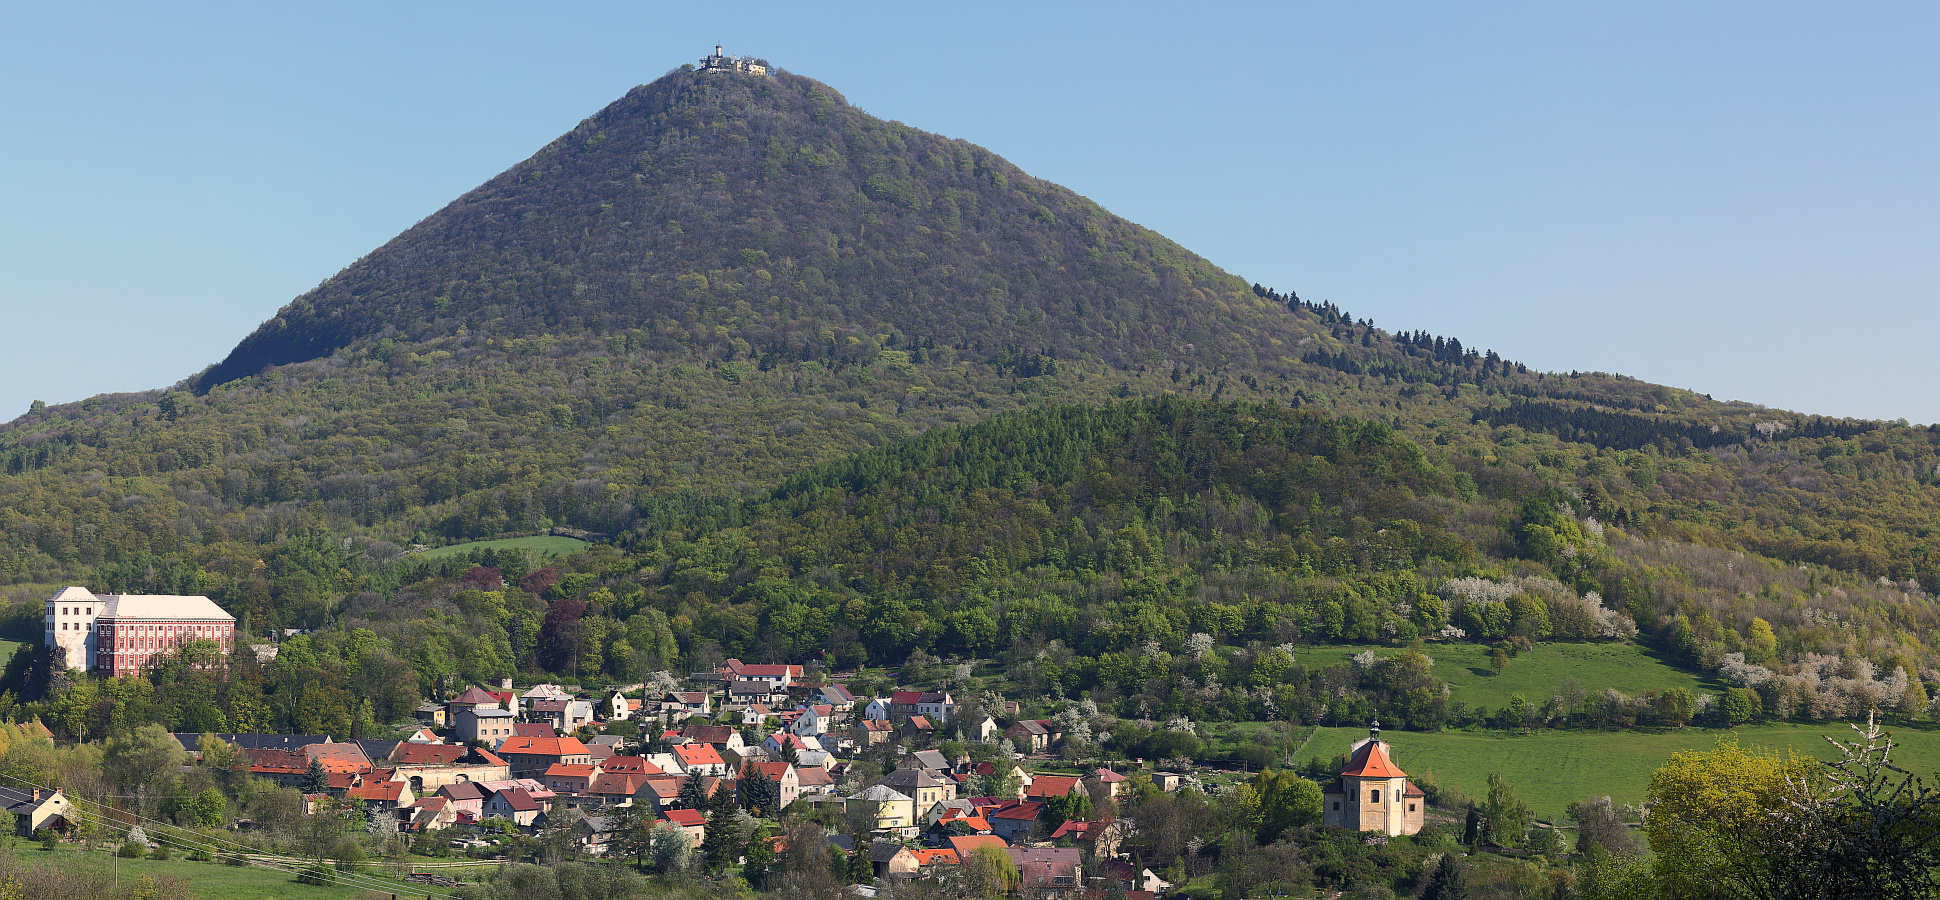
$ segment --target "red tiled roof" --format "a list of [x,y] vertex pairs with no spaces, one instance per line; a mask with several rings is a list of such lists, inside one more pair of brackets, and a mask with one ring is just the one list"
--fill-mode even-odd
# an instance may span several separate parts
[[513,723],[513,735],[527,737],[551,737],[555,735],[555,729],[548,723]]
[[668,821],[684,827],[690,827],[703,825],[705,821],[705,816],[697,810],[676,809],[665,811],[664,818]]
[[778,678],[785,676],[794,677],[800,677],[803,671],[802,667],[797,665],[760,664],[756,665],[741,665],[737,672],[744,677],[751,678],[755,677]]
[[917,858],[919,865],[928,866],[940,863],[945,864],[959,864],[959,859],[954,849],[943,848],[931,850],[916,850],[912,851]]
[[468,705],[487,704],[499,702],[497,697],[477,686],[472,686],[450,701],[450,705]]
[[691,766],[724,765],[724,761],[715,750],[711,744],[684,744],[674,746],[673,749],[676,756],[684,765]]
[[500,756],[516,754],[560,756],[579,755],[589,755],[587,748],[578,739],[570,737],[547,737],[539,738],[519,736],[515,735],[501,744],[497,751]]
[[644,775],[663,774],[661,769],[643,757],[631,756],[612,756],[603,761],[600,765],[602,772],[610,774],[640,774]]
[[598,776],[588,785],[587,793],[592,794],[619,796],[631,796],[636,795],[646,781],[646,776],[635,773],[606,773]]
[[956,851],[960,859],[967,858],[979,847],[989,846],[1001,849],[1006,849],[1010,846],[1000,837],[993,835],[970,835],[966,836],[954,836],[947,839],[952,848]]
[[1083,821],[1068,820],[1052,833],[1051,839],[1056,840],[1064,837],[1083,838],[1092,827],[1092,823]]
[[996,819],[1021,820],[1034,820],[1039,817],[1043,804],[1036,802],[1019,802],[990,814],[989,818]]
[[399,765],[448,765],[465,756],[469,748],[463,745],[429,745],[404,743],[399,745],[394,752],[393,759]]
[[348,789],[344,796],[349,799],[400,802],[402,793],[407,786],[404,782],[386,781],[377,783],[370,783]]
[[531,794],[521,789],[511,789],[497,793],[510,808],[517,812],[537,810],[542,807]]
[[1026,797],[1048,797],[1069,796],[1080,789],[1081,778],[1077,776],[1039,775],[1034,777],[1026,792]]
[[1405,778],[1405,774],[1390,760],[1383,742],[1371,740],[1361,746],[1339,774],[1343,776],[1370,778]]
[[751,769],[757,770],[772,780],[781,781],[792,767],[788,762],[770,762],[751,760],[747,760],[742,763],[741,774],[745,775]]
[[554,763],[545,773],[546,777],[573,778],[588,778],[592,776],[594,767],[590,765],[578,764]]

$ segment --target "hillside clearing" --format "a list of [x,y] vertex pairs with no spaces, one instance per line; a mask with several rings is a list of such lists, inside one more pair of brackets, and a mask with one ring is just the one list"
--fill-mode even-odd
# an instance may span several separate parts
[[570,537],[548,536],[534,536],[472,542],[431,549],[413,555],[425,559],[435,559],[466,554],[476,550],[491,549],[526,549],[538,558],[570,555],[590,546],[588,542]]

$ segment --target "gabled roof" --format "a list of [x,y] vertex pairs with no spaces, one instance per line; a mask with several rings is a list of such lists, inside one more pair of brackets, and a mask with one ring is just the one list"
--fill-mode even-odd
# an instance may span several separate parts
[[878,780],[876,784],[892,787],[906,793],[913,789],[942,787],[945,783],[921,768],[900,768]]
[[612,774],[639,774],[644,775],[663,774],[662,770],[644,757],[634,756],[616,756],[607,757],[600,765],[602,772]]
[[722,745],[728,744],[737,733],[735,729],[729,726],[722,726],[690,725],[682,730],[681,735],[690,741],[709,744]]
[[819,766],[804,766],[796,768],[799,785],[804,788],[833,786],[836,782],[826,769]]
[[463,745],[402,744],[393,752],[392,761],[400,765],[449,765],[466,756],[469,748]]
[[977,848],[987,846],[1003,849],[1009,849],[1009,844],[1000,837],[993,835],[952,836],[946,840],[957,853],[960,859],[968,858]]
[[892,731],[895,727],[885,720],[869,719],[865,719],[858,723],[858,727],[866,731]]
[[589,778],[593,776],[594,767],[590,765],[578,764],[555,763],[546,770],[545,776],[549,778]]
[[1339,774],[1344,777],[1375,778],[1406,778],[1405,774],[1391,760],[1386,750],[1386,743],[1376,740],[1371,740],[1362,744]]
[[755,696],[766,696],[774,692],[773,686],[767,682],[746,680],[735,680],[728,685],[728,693]]
[[771,780],[779,782],[786,778],[788,774],[794,768],[787,762],[767,762],[752,760],[743,761],[740,773],[745,776],[750,770],[758,771]]
[[934,730],[934,727],[925,716],[918,715],[914,716],[910,716],[907,721],[910,726],[919,730]]
[[499,792],[495,795],[515,812],[536,811],[542,808],[540,803],[529,793],[522,789],[512,789]]
[[553,737],[556,733],[552,725],[548,723],[513,723],[513,735],[525,737]]
[[713,745],[702,743],[679,744],[673,747],[674,754],[684,766],[700,766],[725,765],[724,761],[716,751]]
[[487,792],[474,782],[463,781],[441,786],[436,793],[456,801],[469,800],[483,800]]
[[910,755],[917,765],[932,771],[940,771],[950,768],[947,759],[941,751],[935,750],[923,750]]
[[939,864],[957,865],[960,861],[955,850],[947,848],[920,850],[912,851],[921,866],[927,866]]
[[912,798],[889,787],[878,784],[870,786],[849,799],[879,802],[910,802]]
[[882,863],[888,862],[904,854],[912,852],[909,848],[899,843],[884,841],[872,842],[869,848],[869,855],[871,862]]
[[646,782],[647,776],[637,773],[604,773],[591,780],[586,791],[592,794],[619,796],[631,796],[637,794]]
[[449,705],[463,705],[496,704],[500,701],[496,697],[477,686],[473,685],[456,697],[449,701]]
[[347,789],[344,796],[348,799],[372,801],[386,801],[396,803],[401,802],[402,793],[408,786],[404,782],[392,781],[369,783]]
[[891,696],[890,701],[895,704],[901,704],[914,705],[919,701],[923,694],[919,691],[894,691]]
[[578,739],[570,737],[524,737],[516,735],[505,740],[499,747],[497,752],[501,756],[516,754],[527,755],[560,756],[588,755],[588,750]]
[[1129,777],[1109,769],[1103,768],[1099,768],[1093,773],[1093,777],[1104,783],[1124,782],[1129,781]]
[[1077,776],[1047,775],[1036,775],[1026,790],[1026,797],[1052,797],[1069,796],[1081,789],[1081,778]]
[[705,816],[698,810],[674,809],[663,812],[663,819],[683,827],[692,827],[705,825]]
[[987,817],[991,819],[1020,820],[1035,820],[1040,817],[1043,804],[1036,802],[1019,802],[998,810]]
[[745,678],[768,678],[801,677],[803,670],[800,665],[776,665],[764,664],[748,665],[744,664],[738,668],[738,674]]
[[827,685],[821,688],[822,695],[834,702],[852,704],[856,698],[844,685]]
[[393,751],[401,742],[396,740],[374,739],[359,739],[354,742],[361,748],[368,759],[373,761],[388,759]]
[[1080,839],[1086,836],[1092,828],[1094,823],[1085,821],[1069,820],[1064,823],[1049,836],[1053,841],[1066,837],[1071,837],[1075,839]]

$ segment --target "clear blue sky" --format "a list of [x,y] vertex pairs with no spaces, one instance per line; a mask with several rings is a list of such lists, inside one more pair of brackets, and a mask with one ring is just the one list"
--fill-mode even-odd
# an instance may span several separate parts
[[0,7],[0,421],[30,404],[166,386],[215,361],[276,308],[639,84],[706,53],[717,42],[830,84],[868,112],[983,145],[1175,239],[1242,277],[1342,307],[1387,329],[1427,329],[1547,370],[1603,370],[1805,413],[1940,421],[1940,396],[1929,373],[1940,312],[1940,5],[1743,3],[1511,4],[936,4],[68,3]]

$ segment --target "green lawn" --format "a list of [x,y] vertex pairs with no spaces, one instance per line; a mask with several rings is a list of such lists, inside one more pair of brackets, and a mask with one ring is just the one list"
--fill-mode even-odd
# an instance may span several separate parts
[[589,546],[588,542],[569,537],[547,536],[526,537],[474,542],[431,549],[416,555],[422,558],[433,559],[463,554],[480,549],[527,549],[540,558],[573,554]]
[[[343,886],[324,887],[299,884],[292,873],[257,866],[235,867],[209,862],[192,862],[178,857],[167,861],[119,859],[119,877],[123,885],[136,884],[144,874],[174,876],[187,882],[194,896],[208,900],[365,900],[376,897],[423,897],[426,889],[367,871],[360,873],[360,880],[373,879],[390,886],[381,892]],[[104,851],[89,853],[65,849],[50,854],[22,841],[16,851],[27,865],[57,865],[65,869],[107,873],[116,871],[117,860]],[[444,889],[435,889],[437,897],[449,892]]]
[[[1537,731],[1526,735],[1489,731],[1454,731],[1436,734],[1399,731],[1383,732],[1396,762],[1406,772],[1426,775],[1479,801],[1486,793],[1487,774],[1501,771],[1521,799],[1540,817],[1559,822],[1567,803],[1607,793],[1620,804],[1642,801],[1652,773],[1679,750],[1712,750],[1720,740],[1736,737],[1740,745],[1828,758],[1832,751],[1821,736],[1850,739],[1856,736],[1842,723],[1812,726],[1765,725],[1726,730],[1693,728],[1658,732]],[[1894,729],[1895,739],[1904,743],[1892,757],[1897,764],[1929,779],[1940,770],[1940,731],[1902,727]],[[1368,734],[1364,727],[1322,728],[1300,754],[1299,764],[1311,758],[1331,759]]]
[[[1495,709],[1507,706],[1512,695],[1519,692],[1538,703],[1557,693],[1563,680],[1574,677],[1587,693],[1613,687],[1633,696],[1642,691],[1681,688],[1691,691],[1721,692],[1725,687],[1709,679],[1702,679],[1663,661],[1655,651],[1630,643],[1540,644],[1514,657],[1504,671],[1497,675],[1489,666],[1489,646],[1466,644],[1428,644],[1425,651],[1434,661],[1433,676],[1451,684],[1451,699],[1465,703],[1471,708]],[[1369,647],[1332,645],[1295,648],[1296,661],[1310,668],[1326,668],[1346,661]],[[1392,648],[1376,648],[1376,655],[1385,657],[1400,652]]]

